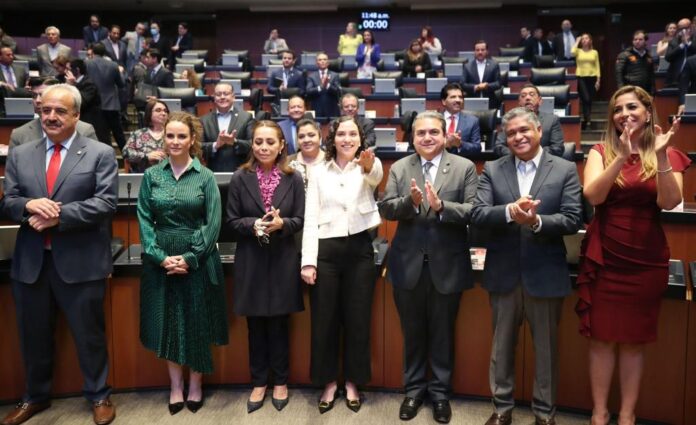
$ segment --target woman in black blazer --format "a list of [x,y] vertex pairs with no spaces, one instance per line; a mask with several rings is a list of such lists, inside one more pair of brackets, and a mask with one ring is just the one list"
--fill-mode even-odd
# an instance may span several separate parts
[[425,73],[433,69],[429,54],[425,52],[421,43],[420,39],[413,39],[410,44],[408,49],[407,49],[402,68],[404,77],[409,77],[416,78],[418,73]]
[[288,402],[287,383],[289,366],[288,355],[288,314],[304,310],[299,269],[300,262],[299,251],[293,236],[303,228],[305,196],[303,181],[300,175],[287,165],[287,149],[280,126],[271,121],[260,121],[254,127],[252,141],[252,156],[232,177],[229,186],[226,223],[236,235],[237,245],[235,257],[233,296],[233,307],[236,314],[247,317],[250,367],[252,378],[253,390],[247,402],[248,414],[263,406],[267,383],[273,385],[272,403],[277,410],[282,410]]

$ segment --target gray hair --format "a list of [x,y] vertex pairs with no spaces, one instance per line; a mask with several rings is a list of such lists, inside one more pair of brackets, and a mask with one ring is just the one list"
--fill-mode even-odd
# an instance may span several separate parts
[[42,94],[42,99],[45,99],[48,95],[54,91],[64,91],[68,92],[73,99],[74,104],[73,106],[74,112],[79,113],[81,108],[81,96],[79,90],[73,86],[68,84],[57,84],[46,87]]
[[534,112],[527,109],[523,107],[517,107],[512,109],[505,114],[502,119],[502,128],[504,132],[508,123],[512,120],[520,117],[525,119],[529,124],[534,126],[535,129],[541,127],[541,124],[538,117]]
[[426,119],[435,119],[440,122],[443,133],[446,134],[446,122],[443,115],[437,111],[431,110],[427,110],[417,114],[412,123],[412,128],[415,127],[415,123],[419,120]]
[[44,32],[46,35],[49,31],[54,30],[58,33],[58,36],[60,36],[60,31],[57,27],[53,26],[47,26]]

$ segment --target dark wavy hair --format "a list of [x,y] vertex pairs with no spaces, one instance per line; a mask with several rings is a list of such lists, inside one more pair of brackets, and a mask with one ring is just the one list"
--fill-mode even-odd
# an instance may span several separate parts
[[367,146],[363,129],[354,116],[342,116],[332,121],[330,125],[329,134],[326,140],[325,145],[326,151],[325,158],[327,162],[336,158],[336,154],[335,139],[337,130],[341,123],[351,121],[355,123],[358,129],[360,140],[360,145],[355,155],[356,159],[361,152],[367,149]]

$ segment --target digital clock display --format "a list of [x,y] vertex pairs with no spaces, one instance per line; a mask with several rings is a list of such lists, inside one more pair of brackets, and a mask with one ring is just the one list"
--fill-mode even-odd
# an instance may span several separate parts
[[358,30],[386,31],[390,31],[390,14],[386,12],[362,12],[360,18],[358,26]]

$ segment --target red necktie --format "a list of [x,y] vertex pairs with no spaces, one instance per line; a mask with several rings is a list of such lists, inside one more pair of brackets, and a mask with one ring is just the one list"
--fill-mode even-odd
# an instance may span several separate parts
[[50,159],[48,167],[46,173],[46,181],[48,193],[49,197],[53,193],[53,189],[59,173],[61,162],[61,157],[60,153],[62,145],[58,144],[54,144],[54,151]]
[[448,129],[448,134],[452,134],[456,132],[455,120],[455,116],[451,114],[450,119],[450,123]]

